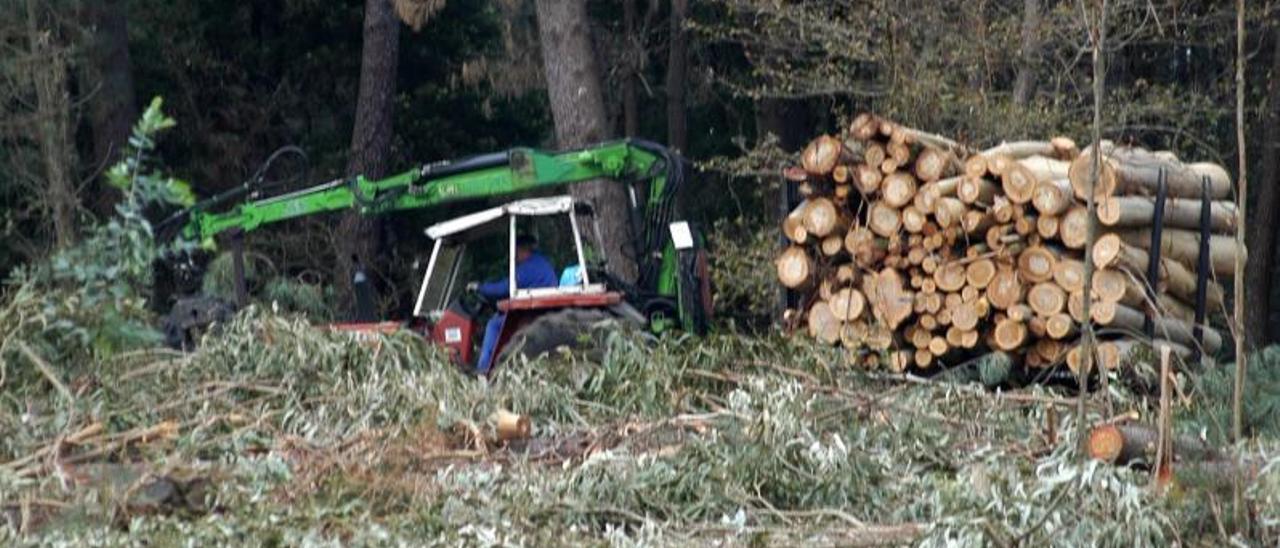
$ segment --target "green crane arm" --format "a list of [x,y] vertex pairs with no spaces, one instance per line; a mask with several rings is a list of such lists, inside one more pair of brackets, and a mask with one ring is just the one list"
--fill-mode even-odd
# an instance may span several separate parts
[[382,179],[369,179],[362,176],[338,180],[270,198],[255,199],[258,190],[252,181],[201,202],[165,221],[160,227],[164,231],[176,226],[183,237],[210,248],[219,234],[234,232],[243,234],[270,224],[324,212],[355,210],[368,215],[422,209],[469,200],[501,197],[541,189],[549,189],[595,179],[647,183],[647,197],[633,196],[628,211],[636,241],[624,248],[633,250],[641,274],[629,293],[637,294],[647,313],[665,308],[675,313],[687,329],[705,325],[705,317],[695,310],[694,296],[698,284],[692,255],[678,253],[667,233],[667,226],[673,219],[676,193],[684,179],[682,160],[663,146],[642,140],[631,139],[598,144],[575,150],[552,152],[521,148],[449,162],[429,164]]
[[222,204],[251,192],[250,188],[232,189],[240,196],[219,196],[196,205],[186,212],[186,220],[181,230],[183,237],[211,246],[216,235],[232,230],[249,232],[268,224],[324,212],[355,209],[365,214],[422,209],[455,202],[504,196],[542,188],[550,188],[593,179],[647,180],[649,184],[646,207],[662,200],[668,179],[667,149],[642,141],[626,140],[600,144],[580,149],[554,153],[522,148],[445,163],[429,164],[382,179],[368,179],[362,176],[339,180],[278,196],[244,202],[221,212],[210,211]]

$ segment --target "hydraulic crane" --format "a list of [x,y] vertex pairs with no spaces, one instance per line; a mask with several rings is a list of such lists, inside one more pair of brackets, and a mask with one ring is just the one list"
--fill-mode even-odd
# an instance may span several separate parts
[[[603,280],[615,298],[606,305],[571,304],[541,308],[524,303],[519,306],[542,314],[583,306],[616,310],[622,305],[629,308],[655,331],[677,326],[698,333],[706,330],[710,309],[710,288],[702,237],[685,222],[676,220],[676,195],[686,178],[683,159],[659,144],[631,139],[554,152],[519,148],[452,161],[426,164],[379,180],[358,176],[264,198],[261,176],[199,203],[162,222],[161,227],[210,248],[220,236],[229,237],[235,258],[237,299],[242,306],[247,299],[244,278],[242,236],[274,223],[334,211],[355,210],[367,216],[427,209],[465,202],[553,192],[585,181],[604,180],[623,185],[628,199],[626,214],[631,236],[629,242],[596,242],[600,245],[627,251],[640,270],[634,283],[623,283],[607,264],[583,265],[594,280]],[[194,313],[185,310],[170,319],[170,328],[186,333],[193,324],[201,323]],[[597,204],[575,203],[568,210],[574,222],[601,209]],[[441,309],[433,317],[418,304],[414,314],[430,323],[439,319]],[[428,270],[423,291],[431,277]]]

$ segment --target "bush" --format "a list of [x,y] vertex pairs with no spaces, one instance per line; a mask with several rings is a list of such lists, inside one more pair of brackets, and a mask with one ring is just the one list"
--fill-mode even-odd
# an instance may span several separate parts
[[161,112],[161,99],[155,98],[135,126],[122,160],[106,172],[107,181],[124,193],[124,199],[115,206],[115,216],[90,228],[77,245],[58,251],[45,261],[16,268],[10,275],[4,308],[0,312],[0,360],[11,359],[20,344],[34,349],[35,353],[61,364],[74,365],[93,355],[105,355],[161,341],[160,335],[151,327],[152,317],[147,305],[152,283],[152,264],[164,254],[191,247],[183,241],[167,244],[157,242],[146,212],[191,204],[195,200],[187,183],[164,174],[153,163],[149,154],[155,150],[155,137],[176,124]]

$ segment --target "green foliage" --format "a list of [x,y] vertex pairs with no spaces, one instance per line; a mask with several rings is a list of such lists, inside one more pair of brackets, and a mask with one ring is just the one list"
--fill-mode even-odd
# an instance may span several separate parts
[[[210,544],[561,544],[684,545],[769,539],[784,544],[828,544],[864,524],[918,523],[915,542],[928,546],[1018,544],[1055,546],[1213,544],[1220,539],[1210,523],[1187,518],[1210,503],[1200,492],[1158,497],[1141,472],[1075,461],[1076,421],[1058,415],[1060,443],[1046,447],[1041,435],[1047,407],[1007,402],[976,385],[887,383],[841,367],[835,353],[787,339],[713,335],[697,345],[674,337],[651,341],[614,334],[598,362],[570,355],[505,366],[488,382],[460,374],[441,351],[407,332],[356,343],[349,335],[311,327],[307,321],[251,307],[190,355],[156,351],[97,360],[75,402],[37,399],[49,390],[39,378],[16,380],[0,403],[0,429],[15,433],[0,441],[0,462],[26,455],[93,417],[114,433],[170,421],[181,425],[173,442],[141,444],[130,453],[158,474],[186,470],[212,478],[206,506],[219,509],[215,520],[180,512],[138,513],[108,495],[61,487],[56,477],[20,478],[0,464],[0,492],[69,504],[68,513],[24,538],[0,527],[0,540],[46,543],[191,542]],[[446,434],[462,423],[486,430],[489,413],[503,407],[532,417],[535,437],[527,449],[500,450],[483,460],[440,460],[439,454],[475,448]],[[1278,533],[1276,517],[1278,450],[1273,441],[1257,449],[1275,462],[1248,492],[1259,519],[1251,538],[1264,545]],[[1036,387],[1032,397],[1052,396]]]
[[76,246],[60,250],[43,263],[21,266],[13,271],[8,284],[13,288],[7,300],[5,319],[0,325],[6,343],[0,349],[0,359],[7,359],[14,349],[9,346],[9,339],[28,341],[54,361],[112,352],[160,341],[159,335],[150,327],[151,315],[146,305],[152,280],[153,263],[166,251],[176,251],[188,245],[180,241],[162,246],[156,242],[147,211],[191,204],[192,195],[186,183],[166,175],[150,164],[156,136],[176,123],[161,112],[161,99],[154,99],[135,127],[123,159],[108,171],[111,183],[124,192],[125,198],[115,206],[116,215],[91,227]]
[[712,241],[711,271],[715,296],[716,315],[747,329],[760,329],[770,326],[775,313],[778,291],[774,270],[772,266],[778,247],[777,231],[772,224],[740,217],[732,220],[723,219],[716,222],[708,240]]
[[[1243,424],[1246,437],[1280,438],[1280,346],[1273,345],[1250,354],[1247,382],[1243,396]],[[1202,430],[1208,438],[1216,443],[1225,443],[1229,439],[1234,387],[1234,364],[1228,363],[1207,370],[1191,379],[1190,385],[1194,394],[1193,407],[1188,410],[1186,418],[1193,430]]]

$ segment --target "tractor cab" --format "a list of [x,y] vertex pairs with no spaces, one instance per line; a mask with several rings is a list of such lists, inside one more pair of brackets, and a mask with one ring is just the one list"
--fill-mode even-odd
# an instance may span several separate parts
[[[426,322],[428,337],[449,350],[459,364],[474,364],[477,343],[481,333],[480,322],[485,313],[495,310],[507,314],[494,354],[499,356],[515,334],[541,316],[566,309],[595,309],[606,311],[617,308],[623,303],[623,294],[611,290],[590,275],[580,227],[591,211],[587,205],[576,202],[569,195],[523,199],[432,225],[424,231],[435,243],[413,308],[413,317]],[[561,284],[554,287],[516,288],[517,231],[536,217],[566,216],[572,237],[571,264],[556,265],[561,273]],[[506,231],[505,271],[509,286],[506,299],[490,303],[476,293],[463,290],[467,280],[462,275],[469,245]]]

